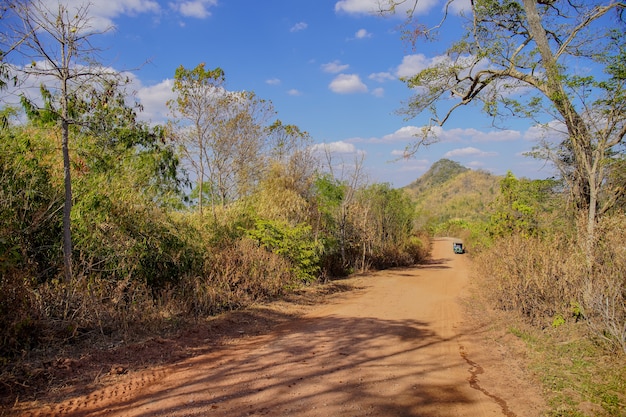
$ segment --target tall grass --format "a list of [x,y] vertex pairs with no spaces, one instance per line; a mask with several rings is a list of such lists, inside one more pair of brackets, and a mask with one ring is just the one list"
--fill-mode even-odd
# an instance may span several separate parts
[[608,347],[626,353],[626,215],[615,215],[604,219],[598,226],[598,238],[590,260],[584,247],[585,237],[558,231],[534,237],[524,237],[517,235],[496,239],[489,248],[476,255],[476,266],[488,282],[485,287],[490,289],[490,295],[496,306],[504,310],[517,311],[531,323],[543,327],[557,326],[568,321],[584,323],[591,336],[607,343]]

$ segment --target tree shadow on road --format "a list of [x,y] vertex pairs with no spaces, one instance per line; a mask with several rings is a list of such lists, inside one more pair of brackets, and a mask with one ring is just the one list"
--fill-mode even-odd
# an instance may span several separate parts
[[256,415],[341,416],[371,415],[378,416],[434,416],[436,408],[445,405],[455,406],[471,402],[461,388],[468,382],[433,382],[431,376],[443,372],[450,366],[449,359],[437,346],[455,341],[442,338],[429,328],[429,323],[415,320],[387,320],[375,318],[331,316],[298,320],[280,326],[268,336],[244,337],[229,346],[180,363],[175,371],[162,380],[159,390],[147,389],[131,392],[121,387],[112,387],[90,397],[90,403],[76,399],[73,406],[64,405],[65,415],[80,416],[84,415],[183,416],[242,416]]

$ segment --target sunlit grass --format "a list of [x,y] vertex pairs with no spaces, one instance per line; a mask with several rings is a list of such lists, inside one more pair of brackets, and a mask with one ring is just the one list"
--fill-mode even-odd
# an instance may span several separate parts
[[583,336],[586,331],[581,323],[566,325],[555,330],[545,331],[521,324],[509,327],[509,332],[524,341],[529,353],[530,371],[539,376],[550,408],[547,415],[551,417],[585,417],[589,416],[618,417],[626,415],[626,356],[607,352],[605,344],[599,344],[593,339]]

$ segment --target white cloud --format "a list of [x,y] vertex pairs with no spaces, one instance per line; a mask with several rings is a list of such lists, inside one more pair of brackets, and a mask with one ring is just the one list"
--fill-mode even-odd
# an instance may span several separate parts
[[391,142],[402,141],[415,140],[416,136],[421,135],[423,131],[423,128],[414,126],[405,126],[401,128],[390,134],[383,136],[381,140],[385,142]]
[[365,29],[359,29],[355,34],[355,38],[358,39],[363,39],[372,37],[372,34],[370,33]]
[[292,27],[290,28],[290,32],[296,32],[304,30],[308,27],[308,24],[304,22],[299,22]]
[[324,153],[326,152],[344,154],[352,154],[357,152],[355,145],[344,141],[337,141],[337,142],[317,144],[314,145],[310,148],[315,152],[319,152]]
[[[377,13],[381,11],[381,9],[385,9],[385,2],[381,2],[380,0],[340,0],[335,5],[335,12],[340,12],[357,15]],[[417,1],[408,1],[399,3],[396,8],[396,14],[401,17],[405,17],[407,12],[415,7],[414,12],[415,15],[425,14],[438,4],[439,0],[421,0]]]
[[368,14],[376,12],[379,10],[378,2],[375,0],[339,0],[335,5],[335,12],[344,12],[350,14]]
[[302,94],[299,90],[295,89],[291,89],[287,91],[287,94],[293,96],[301,96]]
[[281,82],[281,80],[277,78],[273,78],[265,81],[267,85],[279,85]]
[[346,64],[341,64],[341,62],[337,60],[335,60],[335,61],[321,65],[321,67],[324,72],[331,73],[339,73],[348,69],[350,65]]
[[471,161],[465,164],[465,166],[466,166],[473,169],[482,169],[485,165],[483,162],[479,161]]
[[372,90],[372,95],[379,98],[384,97],[385,90],[384,89],[379,87],[380,88],[374,88],[376,89]]
[[380,72],[376,73],[373,73],[368,76],[369,79],[374,81],[381,82],[381,83],[386,81],[395,80],[395,78],[391,73],[387,72]]
[[522,138],[521,132],[514,130],[505,130],[483,131],[472,128],[453,128],[455,129],[445,130],[441,129],[436,133],[439,138],[446,141],[455,141],[462,140],[474,142],[501,142],[517,140]]
[[403,57],[402,63],[397,67],[396,74],[399,77],[410,77],[431,66],[438,62],[440,62],[444,59],[448,59],[447,57],[443,56],[432,58],[428,58],[423,54],[416,54]]
[[[120,15],[130,15],[146,13],[152,13],[157,14],[161,12],[161,8],[157,0],[108,0],[106,1],[98,1],[89,3],[88,10],[90,19],[89,24],[93,30],[101,31],[114,26],[113,20]],[[65,0],[60,2],[67,6],[70,11],[86,7],[88,3],[83,0]],[[55,7],[49,5],[46,7]]]
[[546,124],[540,124],[529,127],[524,134],[524,139],[530,141],[538,142],[548,140],[549,142],[553,140],[559,142],[563,140],[568,136],[567,129],[563,122],[556,120],[554,120]]
[[[119,17],[125,15],[135,15],[148,13],[159,15],[164,12],[158,0],[103,0],[101,1],[93,1],[89,3],[90,26],[95,30],[103,30],[114,26],[114,20]],[[218,0],[173,0],[168,3],[169,8],[186,17],[205,18],[211,15],[210,9],[218,5]],[[83,7],[87,4],[84,0],[61,0],[70,10],[74,10]]]
[[472,141],[477,142],[495,142],[514,141],[522,138],[521,132],[514,130],[498,130],[486,132],[478,131],[473,129],[474,133],[472,136]]
[[456,14],[467,13],[468,13],[472,10],[471,1],[469,0],[454,0],[450,3],[449,8],[449,10]]
[[173,7],[176,10],[182,15],[186,17],[205,18],[211,15],[209,8],[217,4],[217,0],[192,0],[190,1],[185,1],[174,3],[170,3]]
[[[429,136],[439,142],[501,142],[518,140],[522,138],[521,132],[514,130],[506,130],[484,131],[472,128],[455,128],[447,130],[439,126],[431,126]],[[420,129],[420,135],[422,132],[421,127]]]
[[172,90],[173,84],[173,80],[167,79],[159,83],[152,86],[142,86],[139,80],[135,79],[135,89],[137,92],[137,97],[140,101],[143,107],[143,111],[138,114],[140,119],[154,123],[164,123],[168,118],[169,114],[169,110],[166,104],[168,100],[175,98],[175,94]]
[[466,157],[470,156],[477,157],[487,157],[496,156],[499,154],[496,152],[490,152],[482,151],[476,148],[472,147],[466,147],[464,148],[455,149],[445,153],[444,156],[445,158],[456,157]]
[[334,92],[340,94],[363,93],[368,91],[367,86],[363,83],[358,75],[354,74],[340,74],[329,84],[329,89]]
[[439,126],[416,126],[408,125],[400,128],[394,132],[383,136],[379,138],[372,138],[365,140],[371,143],[394,142],[401,142],[414,141],[422,138],[427,129],[429,130],[429,137],[435,141],[440,143],[463,142],[499,142],[519,140],[524,137],[521,132],[514,130],[505,130],[483,131],[472,128],[463,129],[461,128],[455,128],[447,130]]

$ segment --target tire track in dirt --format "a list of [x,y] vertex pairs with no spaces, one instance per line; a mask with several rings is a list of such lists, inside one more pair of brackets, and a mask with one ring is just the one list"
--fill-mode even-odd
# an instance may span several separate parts
[[94,409],[104,404],[110,404],[128,400],[137,392],[163,378],[168,372],[164,369],[152,369],[154,370],[145,371],[132,376],[123,382],[103,388],[85,396],[68,400],[59,404],[44,406],[41,410],[29,411],[22,414],[22,416],[27,417],[75,416],[88,415]]

